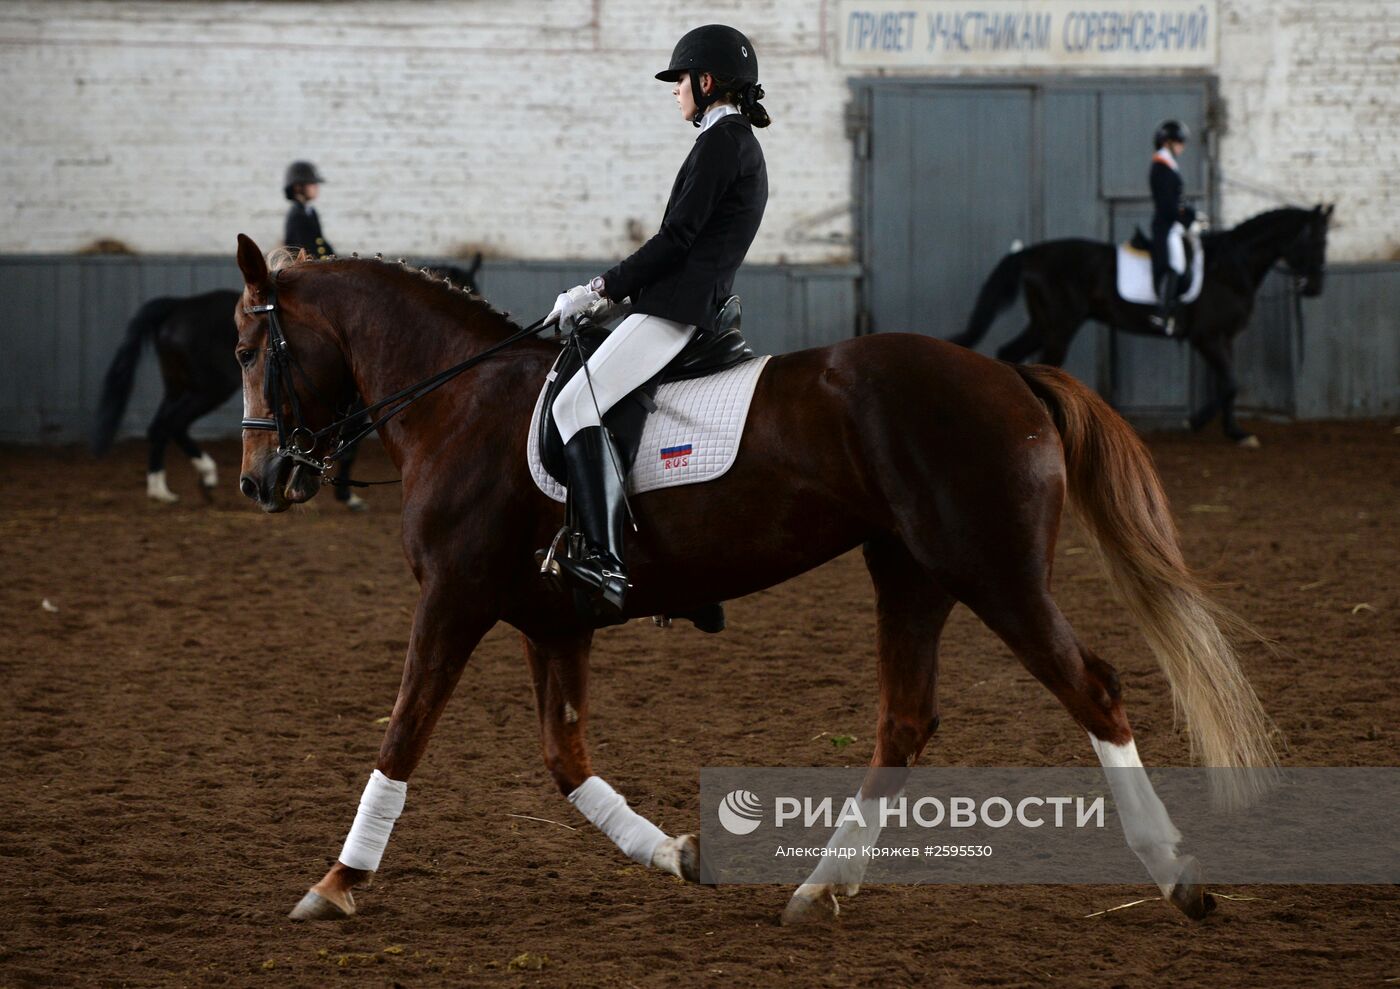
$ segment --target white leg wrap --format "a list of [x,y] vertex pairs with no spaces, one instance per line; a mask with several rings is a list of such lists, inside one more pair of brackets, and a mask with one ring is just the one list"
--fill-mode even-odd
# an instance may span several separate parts
[[376,769],[372,774],[363,794],[356,817],[338,860],[348,867],[371,872],[377,870],[394,824],[402,812],[406,798],[407,782],[392,780]]
[[826,848],[843,850],[848,854],[824,856],[798,892],[799,896],[812,895],[814,890],[830,883],[849,887],[859,887],[871,857],[861,854],[862,847],[877,845],[882,829],[878,799],[858,795],[859,806],[865,825],[853,820],[842,823],[834,832]]
[[591,776],[568,796],[569,801],[593,824],[615,843],[629,858],[650,867],[657,848],[667,837],[657,826],[631,810],[622,796],[600,777]]
[[147,473],[147,491],[148,497],[154,500],[166,503],[173,503],[179,500],[175,494],[169,490],[166,479],[166,474],[164,470]]
[[1181,836],[1154,790],[1139,757],[1134,740],[1120,746],[1102,741],[1090,734],[1091,742],[1105,769],[1114,771],[1106,773],[1119,814],[1127,842],[1147,868],[1155,882],[1168,894],[1179,878],[1183,865],[1175,851]]
[[191,458],[191,462],[200,479],[201,486],[208,488],[217,486],[217,466],[208,453],[202,453],[199,457]]

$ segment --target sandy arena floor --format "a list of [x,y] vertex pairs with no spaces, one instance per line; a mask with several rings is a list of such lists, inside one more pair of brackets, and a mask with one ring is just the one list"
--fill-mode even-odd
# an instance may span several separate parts
[[[294,925],[283,917],[338,853],[394,699],[416,591],[399,550],[396,488],[371,489],[371,512],[352,516],[325,496],[293,514],[265,518],[235,492],[236,444],[211,448],[226,476],[212,506],[199,498],[186,463],[171,458],[179,506],[154,506],[143,497],[143,447],[130,442],[101,464],[79,451],[0,447],[0,754],[11,793],[0,812],[0,985],[268,985],[851,986],[1305,986],[1378,985],[1400,978],[1400,891],[1390,887],[1245,887],[1204,924],[1192,924],[1158,901],[1087,920],[1084,915],[1156,892],[1148,887],[867,887],[829,928],[786,930],[776,924],[789,889],[692,887],[630,865],[600,834],[512,817],[520,814],[582,825],[542,768],[531,694],[516,633],[499,626],[479,648],[420,768],[375,886],[359,896],[361,914],[340,925]],[[1152,439],[1193,562],[1221,584],[1220,596],[1280,641],[1281,656],[1249,647],[1244,660],[1265,703],[1287,734],[1293,765],[1397,765],[1400,747],[1400,427],[1378,422],[1296,426],[1258,424],[1263,450],[1244,453],[1209,435]],[[595,765],[643,813],[671,832],[696,827],[698,768],[708,765],[844,765],[868,760],[875,704],[872,593],[858,552],[779,588],[729,604],[730,629],[718,638],[639,622],[602,633],[594,652],[592,744]],[[924,762],[963,765],[1094,765],[1093,753],[1061,707],[966,610],[956,611],[943,643],[942,727]],[[1143,757],[1150,764],[1186,764],[1162,677],[1071,529],[1060,544],[1056,596],[1084,639],[1120,670]],[[390,465],[376,448],[361,459],[363,477],[387,477]],[[857,737],[840,751],[821,732]]]

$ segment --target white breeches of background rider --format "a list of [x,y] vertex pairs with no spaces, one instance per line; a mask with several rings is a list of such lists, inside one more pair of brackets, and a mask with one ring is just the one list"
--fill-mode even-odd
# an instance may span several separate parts
[[1185,229],[1181,223],[1177,222],[1172,225],[1168,234],[1167,243],[1168,262],[1171,269],[1179,275],[1184,275],[1186,271],[1186,254],[1184,241],[1185,235]]
[[586,374],[582,369],[562,388],[553,405],[553,414],[562,440],[566,445],[578,431],[587,427],[601,425],[600,416],[638,387],[654,376],[676,357],[695,333],[696,327],[645,314],[633,313],[625,318],[610,334],[588,361]]

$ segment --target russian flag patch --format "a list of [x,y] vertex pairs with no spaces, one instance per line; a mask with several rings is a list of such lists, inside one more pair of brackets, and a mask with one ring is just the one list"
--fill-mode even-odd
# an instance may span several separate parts
[[693,451],[693,444],[688,443],[680,445],[660,448],[660,458],[663,463],[663,469],[667,470],[675,468],[687,466],[689,457]]

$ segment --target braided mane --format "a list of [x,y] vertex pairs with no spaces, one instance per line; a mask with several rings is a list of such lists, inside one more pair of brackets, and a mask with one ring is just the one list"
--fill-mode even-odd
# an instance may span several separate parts
[[269,272],[274,274],[281,271],[311,268],[334,262],[376,265],[381,271],[411,275],[441,291],[472,303],[477,310],[496,314],[511,323],[510,314],[496,309],[482,296],[474,292],[467,286],[454,284],[449,277],[440,274],[430,266],[415,267],[404,258],[389,260],[377,253],[372,257],[362,257],[356,252],[348,256],[328,255],[313,259],[301,248],[278,247],[266,255]]

